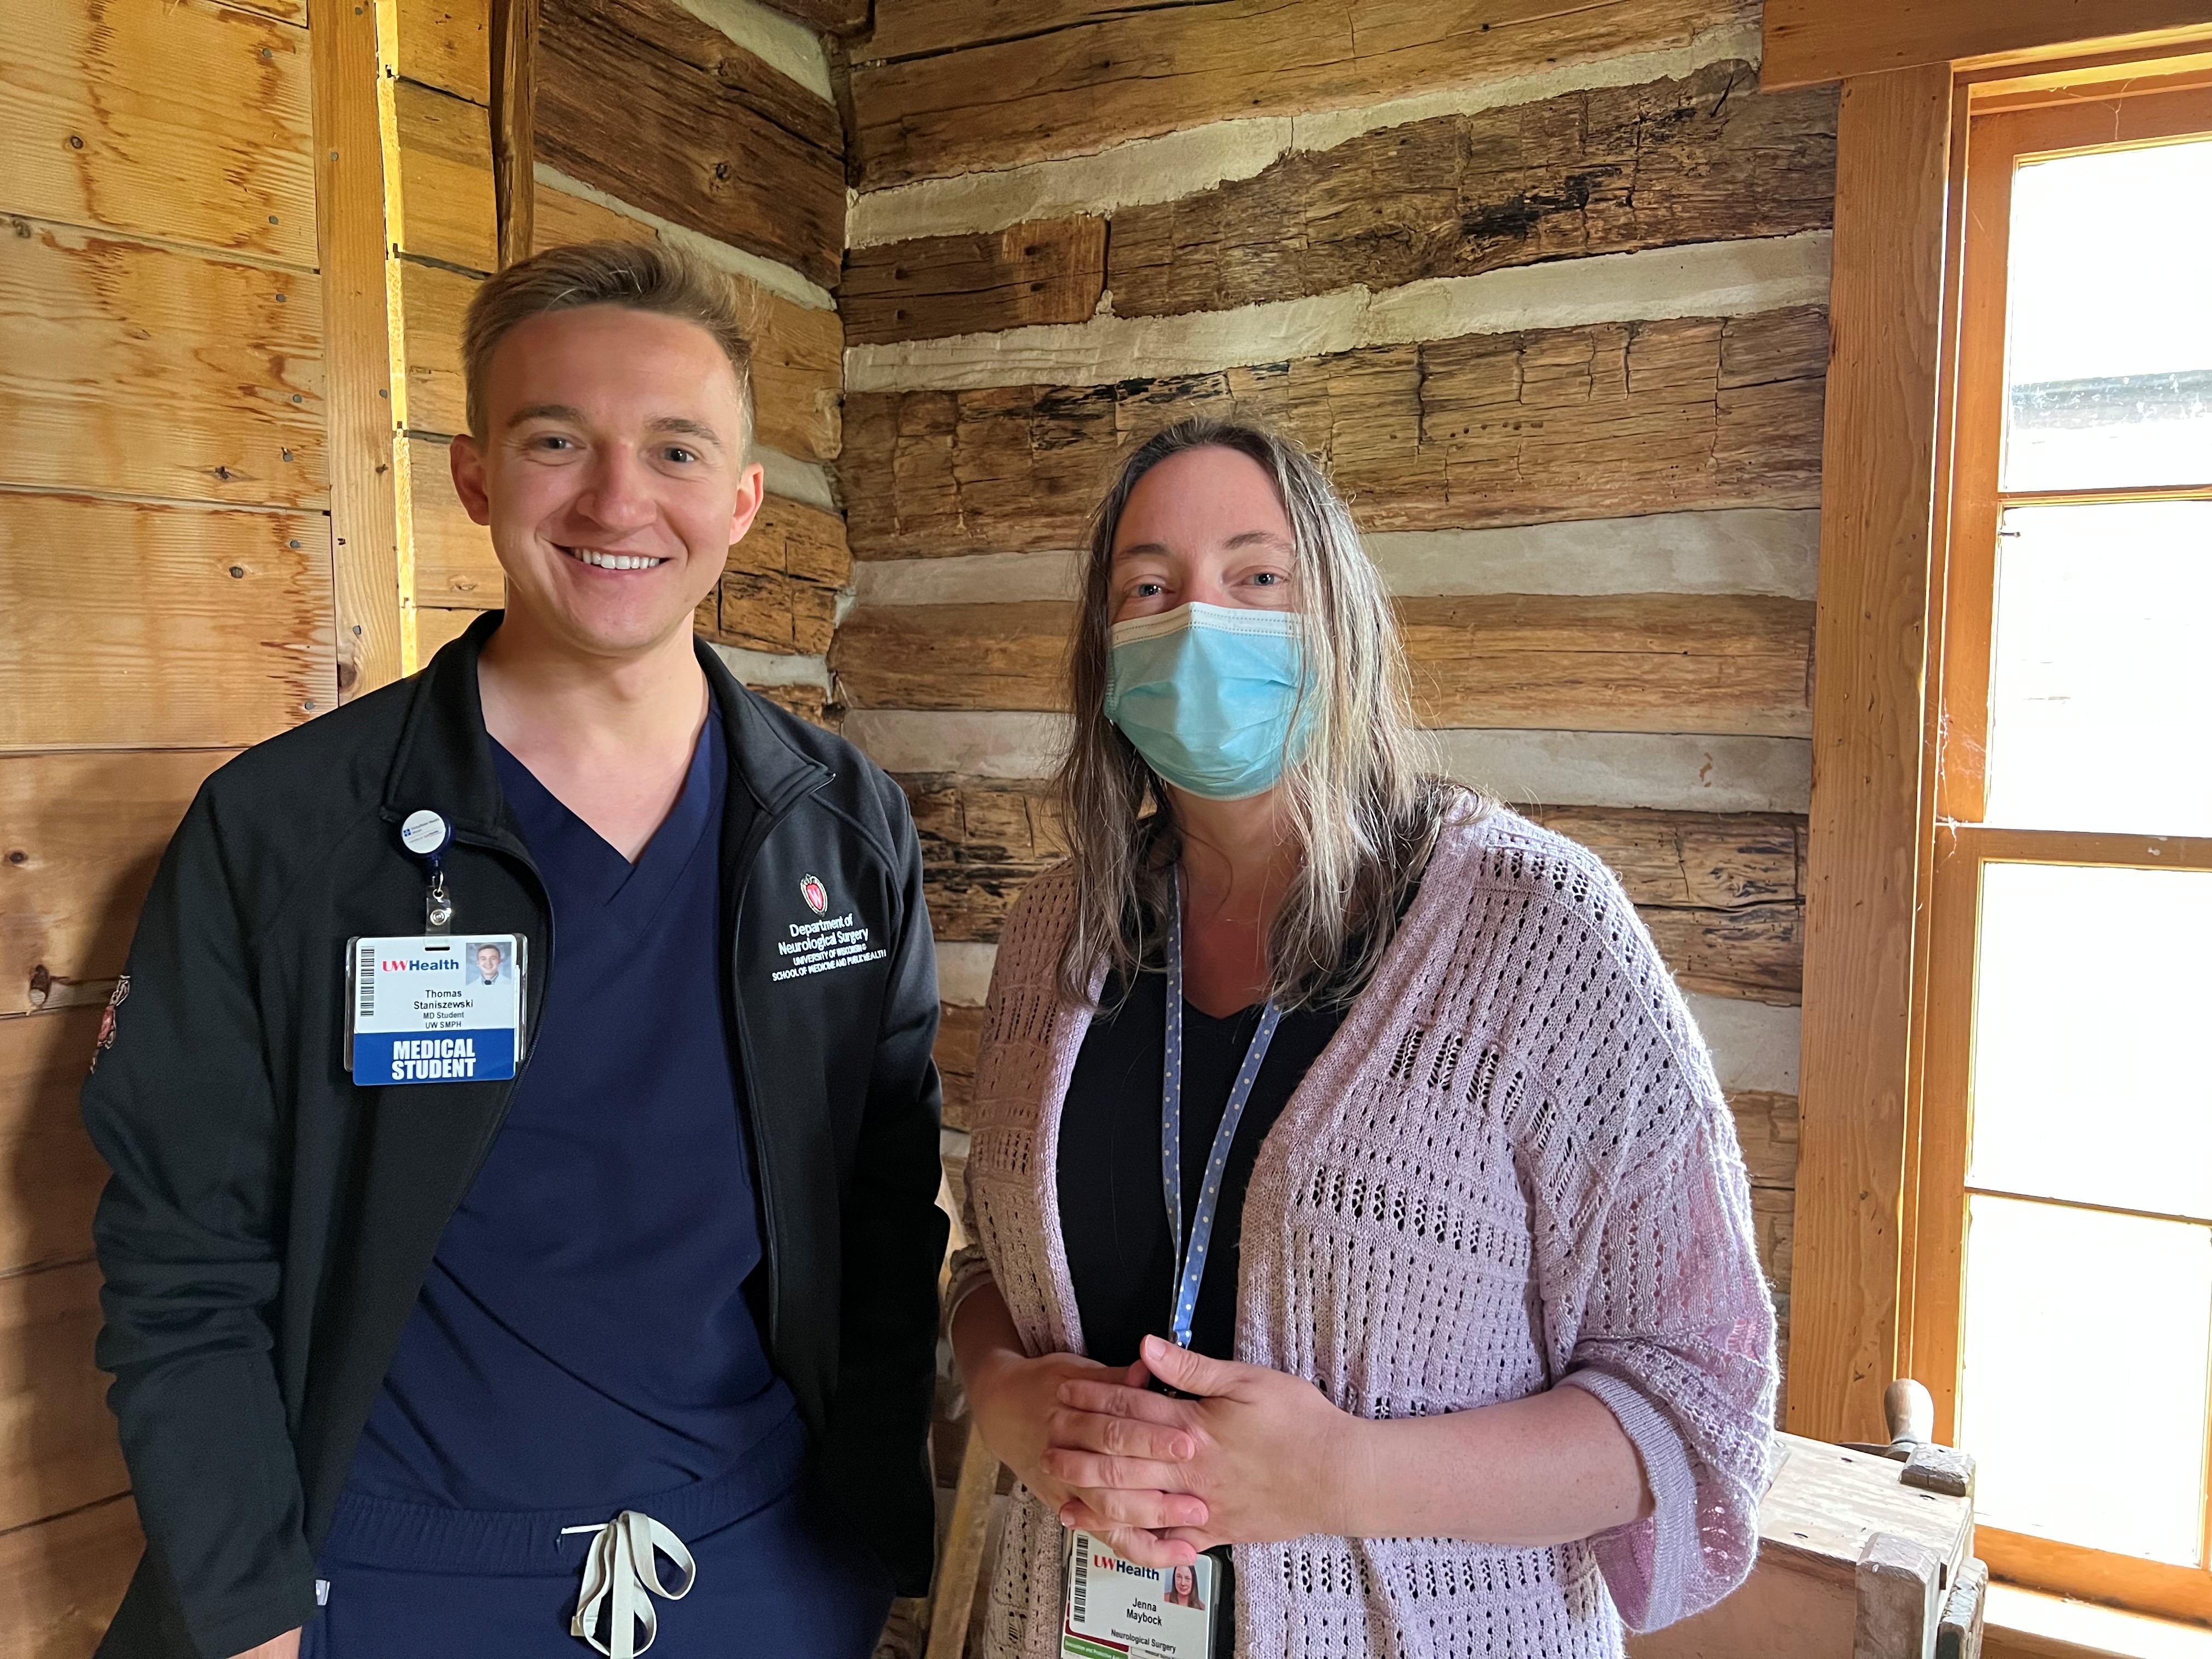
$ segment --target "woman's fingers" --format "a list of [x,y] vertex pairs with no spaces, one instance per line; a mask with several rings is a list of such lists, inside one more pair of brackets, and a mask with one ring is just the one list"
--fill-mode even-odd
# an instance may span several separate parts
[[1189,1403],[1144,1389],[1088,1379],[1070,1379],[1061,1384],[1058,1394],[1060,1404],[1076,1410],[1182,1428],[1188,1426]]
[[1188,1471],[1183,1464],[1146,1458],[1116,1456],[1054,1445],[1046,1448],[1040,1462],[1043,1473],[1070,1488],[1177,1492],[1188,1485]]
[[1103,1414],[1061,1407],[1048,1414],[1045,1425],[1048,1444],[1121,1456],[1181,1462],[1196,1455],[1194,1437],[1181,1428],[1139,1419]]
[[1062,1507],[1064,1513],[1069,1504],[1079,1504],[1103,1525],[1139,1528],[1157,1531],[1179,1527],[1204,1527],[1211,1516],[1206,1502],[1191,1495],[1170,1492],[1092,1488],[1073,1486]]
[[1196,1527],[1176,1527],[1158,1531],[1154,1535],[1162,1540],[1187,1542],[1195,1552],[1202,1553],[1231,1541],[1214,1535],[1203,1525]]
[[1079,1500],[1071,1500],[1061,1510],[1063,1524],[1089,1532],[1121,1558],[1139,1565],[1164,1569],[1195,1564],[1196,1552],[1187,1543],[1164,1539],[1142,1528],[1116,1526],[1097,1515]]

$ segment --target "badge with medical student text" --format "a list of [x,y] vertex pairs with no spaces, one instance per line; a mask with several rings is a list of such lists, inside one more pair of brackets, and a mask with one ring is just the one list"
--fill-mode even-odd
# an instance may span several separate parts
[[1087,1531],[1074,1529],[1070,1535],[1063,1636],[1060,1650],[1062,1659],[1212,1659],[1219,1589],[1216,1560],[1200,1554],[1195,1565],[1170,1569],[1144,1567],[1123,1559]]
[[520,935],[355,938],[348,943],[349,1017],[345,1060],[356,1083],[364,1086],[514,1079],[521,1045],[527,941]]

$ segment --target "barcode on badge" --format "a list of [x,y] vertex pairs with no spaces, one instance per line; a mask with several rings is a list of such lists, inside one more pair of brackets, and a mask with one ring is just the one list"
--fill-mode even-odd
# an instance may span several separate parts
[[374,945],[364,945],[360,950],[356,969],[357,992],[356,1019],[365,1020],[374,1016],[374,1012],[377,956]]
[[1089,1550],[1087,1539],[1080,1539],[1073,1555],[1072,1576],[1071,1608],[1074,1620],[1079,1622],[1085,1618],[1089,1571]]

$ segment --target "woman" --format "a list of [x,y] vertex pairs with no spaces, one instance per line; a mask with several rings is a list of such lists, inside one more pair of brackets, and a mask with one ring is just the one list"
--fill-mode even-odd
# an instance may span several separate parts
[[1165,1603],[1199,1611],[1206,1611],[1206,1604],[1198,1593],[1196,1567],[1191,1565],[1181,1565],[1171,1569],[1169,1590],[1163,1599]]
[[1755,1262],[1742,1161],[1704,1047],[1632,907],[1594,855],[1414,767],[1402,658],[1387,599],[1340,501],[1295,446],[1252,428],[1189,420],[1134,451],[1096,516],[1072,661],[1073,744],[1058,783],[1073,857],[1032,884],[1004,928],[981,1042],[969,1183],[971,1248],[957,1261],[948,1320],[979,1431],[1019,1478],[989,1610],[992,1654],[1056,1655],[1064,1607],[1062,1527],[1083,1527],[1134,1564],[1175,1568],[1228,1545],[1236,1571],[1224,1588],[1237,1655],[1616,1656],[1623,1624],[1655,1628],[1717,1600],[1749,1571],[1775,1389],[1772,1310]]

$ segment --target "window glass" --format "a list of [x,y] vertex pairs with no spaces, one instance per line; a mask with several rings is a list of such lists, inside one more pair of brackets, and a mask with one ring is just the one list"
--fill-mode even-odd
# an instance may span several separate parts
[[[2183,1565],[2201,1562],[2209,1346],[2212,1346],[2212,1229],[1976,1195],[1970,1198],[1959,1443],[1978,1457],[1977,1517],[1983,1524]],[[2097,1443],[2117,1437],[2130,1455],[2100,1453]],[[2124,1420],[2093,1426],[2115,1408]]]
[[2212,1219],[2212,1066],[2206,1066],[2202,1039],[2212,994],[2212,872],[1996,863],[1984,866],[1974,1007],[1972,1134],[1968,1186]]
[[2003,513],[1999,542],[1990,692],[1987,822],[2024,827],[2119,830],[2153,834],[2212,835],[2212,503],[2191,501],[2018,507]]
[[2197,210],[2212,199],[2212,137],[2023,162],[2014,177],[2008,269],[2007,420],[2002,485],[2014,490],[2212,482],[2212,212]]

